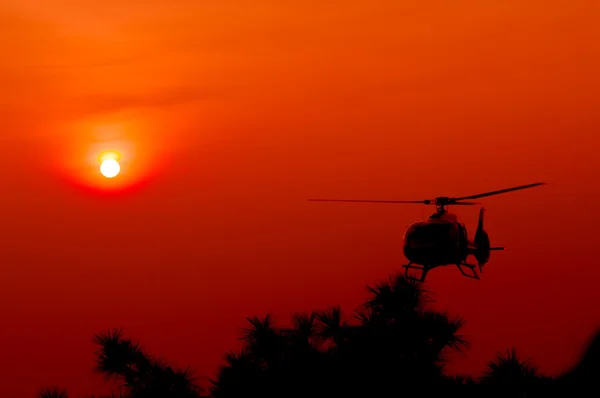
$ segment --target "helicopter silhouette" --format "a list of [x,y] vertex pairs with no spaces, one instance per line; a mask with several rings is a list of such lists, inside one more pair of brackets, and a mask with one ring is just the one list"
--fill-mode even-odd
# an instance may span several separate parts
[[[403,200],[367,200],[345,199],[309,199],[309,201],[332,202],[387,203],[412,203],[436,206],[436,212],[430,215],[426,221],[416,222],[410,225],[406,230],[403,237],[403,252],[409,263],[404,265],[406,278],[424,283],[427,273],[435,268],[450,265],[456,265],[464,277],[480,280],[479,276],[476,270],[478,266],[479,273],[483,273],[483,267],[489,260],[491,251],[504,250],[504,247],[491,247],[489,237],[484,228],[484,207],[480,209],[478,224],[473,240],[468,240],[467,229],[464,224],[459,222],[455,214],[449,213],[446,208],[450,205],[475,205],[479,203],[464,201],[540,186],[546,183],[539,182],[530,184],[472,195],[460,197],[438,197],[434,199],[409,201]],[[409,275],[409,269],[420,271],[420,277],[416,278]],[[471,255],[477,260],[477,265],[467,263],[467,258]],[[465,268],[471,272],[465,272]]]

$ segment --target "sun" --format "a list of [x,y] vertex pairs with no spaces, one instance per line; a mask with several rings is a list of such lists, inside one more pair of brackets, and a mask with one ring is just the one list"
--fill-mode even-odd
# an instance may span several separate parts
[[117,176],[120,172],[121,169],[118,161],[114,159],[107,159],[102,162],[100,167],[100,171],[103,176],[107,178],[113,178]]

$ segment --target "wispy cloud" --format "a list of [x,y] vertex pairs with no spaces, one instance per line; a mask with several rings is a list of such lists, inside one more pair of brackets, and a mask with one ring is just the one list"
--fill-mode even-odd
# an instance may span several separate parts
[[124,66],[136,63],[136,62],[143,61],[145,57],[143,54],[138,56],[134,56],[119,58],[99,59],[86,62],[72,63],[34,63],[22,66],[23,68],[32,69],[83,69],[96,68],[120,66]]
[[131,93],[111,93],[94,95],[90,95],[74,98],[74,110],[82,116],[113,113],[131,110],[154,108],[161,108],[211,100],[235,91],[234,87],[220,87],[212,86],[197,87],[175,87],[145,92]]

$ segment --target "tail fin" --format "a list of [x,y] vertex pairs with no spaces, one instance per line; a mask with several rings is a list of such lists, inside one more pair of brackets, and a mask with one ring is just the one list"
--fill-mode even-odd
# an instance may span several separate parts
[[484,208],[480,208],[479,217],[477,227],[473,241],[469,243],[469,247],[468,254],[474,256],[478,265],[480,274],[483,270],[483,267],[489,260],[491,250],[504,250],[504,247],[491,247],[489,237],[484,228]]
[[475,247],[474,255],[478,263],[479,269],[481,273],[484,265],[488,262],[490,255],[490,243],[488,235],[484,229],[484,210],[483,206],[480,210],[479,216],[478,225],[473,242]]

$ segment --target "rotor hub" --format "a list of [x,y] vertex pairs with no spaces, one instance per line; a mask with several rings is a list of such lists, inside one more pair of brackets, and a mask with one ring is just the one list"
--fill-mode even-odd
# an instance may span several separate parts
[[439,213],[443,213],[446,212],[446,206],[447,206],[452,203],[452,199],[444,196],[445,197],[439,197],[435,198],[434,203],[436,207],[436,209]]

